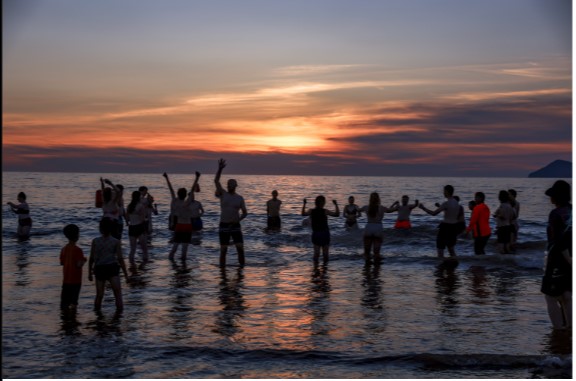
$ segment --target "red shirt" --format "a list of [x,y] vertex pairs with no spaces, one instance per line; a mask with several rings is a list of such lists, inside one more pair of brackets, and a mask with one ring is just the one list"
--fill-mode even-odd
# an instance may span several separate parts
[[69,243],[62,248],[60,255],[60,264],[63,265],[63,284],[82,284],[82,266],[79,266],[79,263],[83,265],[86,260],[81,249],[74,244]]
[[475,238],[476,237],[483,237],[487,236],[491,234],[491,229],[489,224],[490,216],[490,211],[487,205],[483,203],[480,203],[475,206],[472,212],[469,225],[466,231],[472,231]]

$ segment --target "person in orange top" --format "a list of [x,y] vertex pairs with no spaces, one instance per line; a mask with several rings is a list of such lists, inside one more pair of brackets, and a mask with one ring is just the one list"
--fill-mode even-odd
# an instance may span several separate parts
[[86,263],[86,259],[81,248],[75,244],[79,239],[80,232],[78,226],[74,224],[69,224],[64,227],[63,232],[65,236],[70,242],[61,249],[60,258],[60,263],[63,267],[63,280],[61,296],[61,309],[70,309],[75,310],[77,306],[82,280],[82,266]]
[[475,193],[475,205],[473,209],[469,224],[466,230],[466,234],[467,236],[471,230],[473,232],[474,240],[474,250],[476,255],[481,255],[485,254],[485,247],[491,235],[491,230],[489,222],[490,218],[490,211],[487,205],[484,203],[485,199],[485,195],[482,191]]

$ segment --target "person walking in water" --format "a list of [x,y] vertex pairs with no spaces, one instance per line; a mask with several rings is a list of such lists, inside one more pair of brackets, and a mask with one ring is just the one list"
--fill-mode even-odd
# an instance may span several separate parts
[[501,254],[509,254],[513,253],[511,245],[511,240],[513,228],[513,222],[515,218],[515,212],[509,202],[509,193],[505,190],[501,190],[499,193],[498,198],[501,204],[494,213],[494,218],[496,219],[497,231],[497,241],[499,248]]
[[30,216],[30,211],[28,203],[26,201],[27,195],[23,192],[19,192],[17,196],[18,204],[10,202],[6,203],[11,207],[12,212],[13,212],[18,216],[18,220],[17,235],[19,240],[26,240],[29,238],[32,225],[32,220]]
[[358,230],[358,224],[357,220],[361,215],[360,208],[355,203],[355,199],[353,196],[349,196],[348,200],[348,204],[343,208],[343,215],[345,219],[345,228],[348,230]]
[[397,220],[396,220],[394,228],[401,230],[406,230],[411,229],[411,225],[410,218],[411,213],[414,208],[418,207],[420,201],[416,200],[414,204],[409,204],[409,196],[405,195],[401,197],[401,204],[397,200],[392,206],[390,212],[398,212]]
[[123,303],[121,287],[121,283],[119,275],[121,269],[128,282],[128,275],[122,252],[120,240],[110,236],[114,227],[114,222],[108,218],[103,218],[100,222],[100,230],[101,236],[93,239],[89,259],[89,280],[92,281],[95,276],[96,280],[96,294],[94,304],[94,309],[98,312],[101,308],[104,295],[106,282],[109,282],[114,294],[115,299],[116,309],[119,312],[123,310]]
[[542,280],[541,291],[545,296],[549,317],[554,329],[570,329],[572,324],[572,218],[571,189],[570,184],[563,180],[558,180],[544,193],[556,207],[549,213],[547,230],[548,252],[545,261],[545,268]]
[[391,212],[394,207],[387,208],[381,205],[381,200],[379,194],[375,192],[370,194],[369,205],[361,207],[360,211],[366,213],[367,217],[367,223],[364,230],[364,258],[367,263],[371,261],[371,252],[373,252],[374,263],[379,264],[381,260],[381,256],[380,252],[383,239],[383,226],[382,222],[386,212]]
[[471,232],[473,233],[474,241],[474,249],[475,255],[485,255],[485,248],[491,235],[490,220],[490,211],[488,207],[485,203],[485,194],[482,192],[475,192],[475,201],[471,201],[470,205],[472,212],[468,226],[466,230],[466,237]]
[[306,198],[303,199],[302,216],[310,216],[310,220],[312,229],[312,234],[311,238],[314,246],[314,253],[313,260],[315,265],[318,264],[320,253],[322,250],[323,259],[324,263],[328,263],[329,257],[330,233],[327,216],[339,217],[340,213],[336,199],[332,201],[335,207],[335,211],[331,211],[324,208],[327,199],[322,195],[318,195],[315,200],[315,208],[306,210],[306,206],[307,202]]
[[278,199],[278,190],[273,190],[271,194],[273,199],[268,200],[266,205],[267,215],[267,230],[272,231],[279,231],[281,228],[280,210],[282,201]]
[[456,257],[455,246],[457,237],[460,232],[459,215],[461,211],[459,203],[454,197],[454,187],[451,185],[446,185],[443,190],[444,196],[447,200],[433,211],[427,208],[420,202],[419,207],[427,213],[433,216],[437,215],[442,212],[444,213],[443,221],[440,224],[436,240],[437,254],[439,258],[444,258],[444,251],[447,247],[450,257]]
[[197,171],[194,183],[191,188],[190,192],[187,192],[186,188],[179,188],[177,192],[177,198],[167,173],[165,171],[162,177],[165,177],[172,198],[171,205],[171,218],[173,219],[172,224],[174,227],[174,234],[173,245],[169,255],[169,259],[173,260],[178,247],[181,246],[181,258],[184,262],[187,258],[187,253],[189,244],[191,240],[193,230],[192,219],[192,204],[194,200],[193,195],[201,174]]
[[218,161],[218,169],[214,180],[216,187],[215,196],[220,199],[220,203],[221,211],[219,229],[220,251],[220,267],[226,266],[226,257],[229,243],[231,238],[235,244],[238,256],[238,261],[241,267],[245,265],[245,258],[242,232],[240,223],[247,215],[247,210],[243,196],[236,193],[236,189],[238,185],[236,179],[229,179],[227,183],[227,190],[223,188],[220,182],[221,175],[223,170],[226,166],[226,162],[223,158]]

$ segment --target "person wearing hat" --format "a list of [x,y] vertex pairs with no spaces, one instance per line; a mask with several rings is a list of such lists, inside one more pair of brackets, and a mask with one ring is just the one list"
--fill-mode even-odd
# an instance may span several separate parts
[[548,313],[554,329],[565,329],[571,327],[572,314],[572,226],[571,186],[565,180],[558,180],[545,193],[556,207],[549,213],[547,232],[548,243],[544,274],[542,281],[541,290],[545,295]]

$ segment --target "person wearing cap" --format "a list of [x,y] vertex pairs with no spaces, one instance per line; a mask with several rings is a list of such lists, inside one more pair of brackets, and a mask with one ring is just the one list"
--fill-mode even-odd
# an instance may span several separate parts
[[572,317],[572,224],[571,186],[565,180],[558,180],[545,193],[556,207],[550,213],[548,219],[547,234],[548,246],[543,279],[542,280],[541,291],[545,296],[549,316],[554,329],[565,329],[571,327]]
[[238,261],[241,267],[245,265],[245,260],[243,242],[243,237],[240,223],[247,215],[247,209],[243,197],[236,193],[237,183],[236,179],[229,179],[227,183],[227,190],[223,188],[220,182],[221,173],[226,166],[226,160],[220,159],[218,163],[218,170],[214,180],[216,187],[215,196],[220,199],[221,212],[219,228],[220,252],[220,267],[226,266],[226,257],[228,247],[231,237],[236,247],[238,256]]

